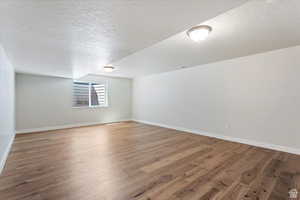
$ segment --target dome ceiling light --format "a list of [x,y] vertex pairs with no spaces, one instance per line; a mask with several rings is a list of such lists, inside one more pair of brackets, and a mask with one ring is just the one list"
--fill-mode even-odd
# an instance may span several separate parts
[[187,35],[188,35],[190,39],[196,42],[199,42],[204,40],[208,37],[210,32],[212,31],[212,27],[205,25],[199,25],[201,26],[197,26],[192,28],[187,31]]
[[112,66],[104,66],[103,69],[105,72],[112,72],[116,69]]

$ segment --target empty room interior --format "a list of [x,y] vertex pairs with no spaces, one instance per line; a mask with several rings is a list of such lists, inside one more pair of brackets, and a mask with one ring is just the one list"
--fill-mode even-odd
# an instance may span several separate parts
[[0,200],[300,200],[300,0],[125,0],[0,0],[0,195]]

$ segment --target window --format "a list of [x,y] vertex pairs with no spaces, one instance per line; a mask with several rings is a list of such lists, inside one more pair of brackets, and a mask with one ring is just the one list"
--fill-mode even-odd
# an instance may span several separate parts
[[104,84],[99,84],[91,83],[90,86],[90,106],[104,106],[108,105],[106,103],[107,101],[106,88]]
[[84,82],[74,81],[73,84],[73,107],[104,107],[108,106],[107,99],[107,93],[106,84],[101,84]]

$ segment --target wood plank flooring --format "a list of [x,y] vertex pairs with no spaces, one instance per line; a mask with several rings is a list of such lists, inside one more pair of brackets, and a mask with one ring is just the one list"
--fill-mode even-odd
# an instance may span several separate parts
[[0,200],[168,200],[288,200],[288,190],[295,188],[300,192],[300,156],[250,146],[153,126],[131,122],[125,122],[106,125],[86,127],[30,134],[18,135],[15,141],[4,171],[0,178]]

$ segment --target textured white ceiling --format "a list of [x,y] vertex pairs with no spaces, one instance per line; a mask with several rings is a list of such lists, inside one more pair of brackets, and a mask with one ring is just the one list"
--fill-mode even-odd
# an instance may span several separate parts
[[[116,61],[137,51],[152,45],[186,29],[193,25],[209,19],[246,1],[245,0],[142,0],[0,0],[0,39],[9,55],[17,71],[29,73],[68,77],[78,77],[96,71],[104,65]],[[130,66],[130,73],[125,71],[129,62],[122,63],[122,69],[118,73],[129,75],[136,75],[133,69],[138,65]],[[147,67],[143,64],[142,68]]]
[[[196,43],[188,39],[185,32],[177,34],[169,38],[150,47],[137,52],[114,63],[113,63],[118,69],[111,75],[135,77],[179,69],[183,66],[190,67],[202,64],[244,56],[296,45],[300,44],[300,0],[274,0],[270,1],[262,0],[254,0],[246,3],[241,6],[222,14],[203,23],[213,27],[213,31],[207,40],[200,43]],[[99,71],[94,73],[103,74]]]

